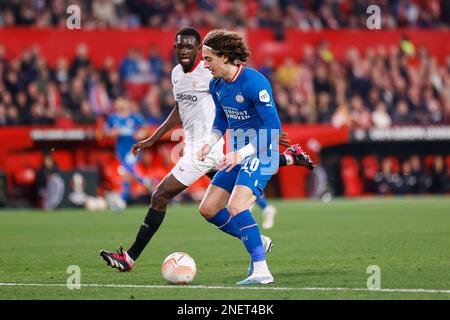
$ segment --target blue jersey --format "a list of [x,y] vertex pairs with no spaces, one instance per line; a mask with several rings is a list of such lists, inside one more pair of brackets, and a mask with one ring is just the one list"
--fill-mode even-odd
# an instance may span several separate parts
[[[281,131],[281,123],[277,112],[272,93],[272,89],[269,81],[259,72],[251,68],[241,66],[233,82],[228,82],[221,78],[212,79],[210,83],[210,91],[216,105],[216,116],[213,125],[213,129],[221,131],[222,136],[229,127],[235,132],[240,129],[246,132],[244,144],[253,143],[260,151],[267,148],[272,149],[272,147],[278,149],[278,136]],[[243,147],[242,143],[238,146],[237,141],[239,133],[235,133],[234,146],[234,150]],[[264,138],[261,132],[266,132]],[[271,135],[274,131],[276,135]],[[258,146],[256,142],[260,142]]]
[[116,113],[109,116],[106,124],[106,128],[110,130],[115,128],[119,129],[119,134],[116,139],[116,149],[122,161],[126,155],[130,150],[130,149],[136,142],[134,136],[139,129],[144,125],[145,121],[140,115],[136,114],[130,114],[124,117]]
[[216,115],[213,125],[213,130],[219,130],[222,135],[230,128],[233,141],[233,149],[237,150],[251,143],[256,148],[256,153],[246,159],[240,164],[235,166],[230,172],[220,171],[215,175],[211,183],[231,193],[235,185],[244,185],[251,189],[256,197],[261,196],[268,181],[277,172],[279,164],[279,155],[278,140],[281,129],[281,125],[273,98],[271,86],[268,80],[261,74],[253,69],[241,66],[232,82],[228,82],[223,79],[213,79],[210,83],[210,91],[216,105]]

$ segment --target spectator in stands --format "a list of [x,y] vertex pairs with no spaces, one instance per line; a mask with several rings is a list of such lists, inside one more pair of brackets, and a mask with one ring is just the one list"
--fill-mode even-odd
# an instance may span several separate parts
[[64,57],[62,57],[57,60],[56,68],[53,73],[53,78],[59,83],[64,83],[68,81],[69,81],[69,64],[68,60]]
[[279,67],[278,67],[276,72],[277,74],[277,79],[283,87],[291,87],[295,82],[295,81],[299,75],[300,71],[299,66],[297,65],[292,57],[286,57],[283,64]]
[[259,72],[264,75],[264,76],[270,80],[271,80],[273,75],[276,71],[275,64],[272,58],[268,57],[264,60],[264,61],[263,65],[259,68]]
[[148,125],[159,125],[163,123],[166,117],[162,113],[161,109],[160,104],[156,103],[153,103],[152,95],[148,94],[147,94],[142,105],[142,113],[144,116],[145,120]]
[[369,110],[374,111],[377,104],[377,103],[382,102],[382,100],[380,96],[380,90],[376,87],[372,87],[370,91],[369,90],[368,98],[366,102],[366,104]]
[[443,156],[439,155],[436,155],[433,160],[433,165],[431,171],[431,184],[429,190],[432,193],[441,194],[449,190],[449,178],[446,173],[446,170]]
[[413,124],[414,122],[414,118],[413,114],[409,112],[409,108],[407,103],[406,101],[402,99],[397,102],[393,115],[392,119],[394,124],[404,125]]
[[5,126],[9,124],[7,113],[7,109],[4,104],[0,103],[0,126]]
[[98,73],[93,73],[89,85],[89,103],[96,116],[101,115],[105,116],[112,111],[111,108],[111,103],[110,98],[106,89],[105,84],[101,81]]
[[96,117],[91,108],[90,104],[88,100],[83,100],[81,103],[80,111],[75,115],[75,121],[80,124],[96,124]]
[[360,95],[353,95],[350,102],[350,110],[351,124],[353,128],[368,129],[371,125],[371,114],[364,105],[363,100]]
[[332,89],[331,83],[330,83],[326,66],[325,65],[321,63],[315,69],[315,73],[313,82],[314,84],[314,91],[316,95],[320,94],[321,92],[325,92],[329,94],[331,93]]
[[16,106],[12,105],[10,105],[7,111],[8,125],[12,126],[16,126],[21,124],[20,121],[19,112]]
[[396,189],[397,185],[395,184],[399,182],[398,174],[397,174],[392,171],[392,166],[391,159],[387,158],[384,158],[381,163],[381,170],[375,175],[374,180],[376,184],[377,188],[377,194],[382,195],[392,194]]
[[318,94],[317,111],[317,122],[325,124],[330,123],[331,123],[332,114],[333,110],[330,94],[326,92],[322,92]]
[[411,111],[414,116],[414,120],[416,124],[424,125],[428,125],[429,123],[429,117],[426,111],[426,107],[423,103],[422,99],[420,97],[420,93],[419,88],[415,87],[411,87],[408,91],[408,96],[407,96],[409,107],[410,113]]
[[65,106],[70,110],[72,114],[76,114],[80,110],[81,102],[86,99],[87,99],[87,95],[84,86],[84,82],[82,78],[78,77],[72,79],[69,91],[64,94],[63,98]]
[[386,128],[390,127],[392,122],[390,116],[387,111],[387,108],[385,103],[380,101],[376,104],[375,109],[372,113],[371,118],[373,124],[374,124],[375,128]]
[[396,183],[396,187],[394,191],[397,194],[407,194],[412,192],[412,188],[413,188],[416,182],[416,178],[411,175],[411,166],[410,162],[407,158],[401,165],[401,169],[398,176],[398,182]]
[[160,82],[162,79],[164,75],[164,62],[161,57],[158,46],[152,46],[150,49],[148,60],[150,66],[150,70],[154,79],[154,82]]
[[93,17],[97,19],[99,27],[114,26],[118,24],[118,18],[115,5],[116,1],[104,0],[92,0],[92,11]]
[[129,48],[126,56],[122,61],[120,67],[120,78],[125,81],[129,80],[132,76],[133,74],[137,73],[137,52],[136,48]]
[[71,77],[75,77],[78,73],[80,69],[87,69],[91,67],[91,62],[89,58],[88,47],[84,44],[82,43],[78,45],[76,49],[76,53],[75,57],[70,66],[69,73]]
[[410,157],[411,170],[410,174],[411,180],[410,178],[411,191],[416,194],[421,193],[425,191],[425,175],[420,158],[419,156],[415,154]]
[[348,105],[345,103],[341,103],[337,108],[333,114],[331,119],[331,123],[333,126],[338,128],[343,126],[350,127],[352,123],[352,119],[350,113]]
[[31,107],[31,118],[30,120],[32,125],[50,125],[54,124],[55,120],[52,115],[52,114],[48,112],[43,104],[39,102],[35,102]]

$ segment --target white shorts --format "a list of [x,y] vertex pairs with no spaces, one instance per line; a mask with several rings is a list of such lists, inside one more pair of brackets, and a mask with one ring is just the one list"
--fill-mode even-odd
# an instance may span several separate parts
[[215,170],[216,165],[223,159],[223,152],[210,152],[204,161],[201,161],[190,155],[186,155],[181,157],[177,163],[171,171],[171,174],[181,183],[187,187],[191,185],[207,173]]

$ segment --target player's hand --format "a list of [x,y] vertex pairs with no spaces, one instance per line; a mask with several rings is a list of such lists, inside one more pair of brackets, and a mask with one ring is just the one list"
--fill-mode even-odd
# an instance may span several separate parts
[[240,152],[230,152],[225,155],[223,159],[216,167],[217,169],[221,171],[226,169],[226,172],[230,172],[235,166],[241,163],[243,159],[239,153]]
[[286,132],[282,132],[279,137],[279,144],[285,147],[289,147],[291,144],[291,142],[289,138],[287,138],[287,134]]
[[131,151],[134,156],[137,156],[140,150],[144,148],[150,147],[152,145],[146,140],[141,140],[136,143],[131,147]]
[[205,144],[199,149],[197,153],[197,157],[200,161],[204,161],[204,160],[209,153],[211,149],[211,145],[209,144]]

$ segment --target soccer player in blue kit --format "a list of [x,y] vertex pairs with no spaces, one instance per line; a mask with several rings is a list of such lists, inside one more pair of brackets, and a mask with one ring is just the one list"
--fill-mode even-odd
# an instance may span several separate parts
[[[129,102],[126,98],[120,97],[115,102],[116,112],[110,115],[107,119],[105,127],[106,135],[116,138],[116,154],[120,163],[125,169],[127,174],[135,178],[141,183],[146,184],[145,179],[136,173],[135,168],[138,158],[134,156],[130,150],[133,145],[141,138],[142,134],[145,134],[145,122],[141,115],[131,112]],[[130,183],[127,178],[124,178],[122,184],[121,197],[125,202],[128,201],[130,188]]]
[[[152,147],[163,135],[177,125],[182,124],[185,134],[190,139],[185,139],[184,155],[177,163],[172,170],[160,183],[152,194],[148,211],[131,247],[125,252],[121,245],[117,253],[101,250],[100,255],[108,265],[123,272],[130,272],[134,267],[137,260],[163,222],[170,201],[178,194],[187,188],[205,174],[210,178],[222,172],[217,172],[216,166],[221,163],[223,156],[223,139],[217,139],[214,148],[208,148],[208,156],[204,155],[201,162],[197,157],[197,152],[208,141],[215,117],[216,104],[210,92],[210,82],[213,76],[205,67],[206,61],[200,61],[198,54],[202,44],[200,33],[192,28],[184,28],[176,33],[174,47],[179,64],[173,68],[171,78],[175,97],[177,101],[176,105],[166,121],[149,137],[138,142],[131,147],[131,152],[137,156],[141,149]],[[218,208],[207,199],[200,208],[200,212],[205,219],[216,226],[220,230],[241,239],[241,232],[233,221],[229,222],[231,216],[225,207],[235,181],[226,188],[230,191],[219,189],[226,193]],[[300,145],[290,145],[283,154],[273,152],[277,158],[275,172],[278,164],[303,166],[313,170],[314,164],[310,158],[301,150]],[[269,237],[262,236],[260,240],[263,244],[263,254],[271,249],[272,241]],[[248,103],[247,93],[236,96],[237,101]],[[289,146],[286,137],[282,133],[280,143],[285,146]],[[257,188],[264,189],[265,183],[263,178]],[[249,171],[255,166],[257,162],[249,162]],[[279,123],[278,119],[276,133],[279,134]],[[252,263],[249,269],[251,274],[253,267]],[[270,96],[265,96],[261,99],[266,100]],[[227,127],[226,121],[220,124]],[[256,256],[257,262],[262,256]],[[225,177],[217,177],[218,181]],[[279,148],[276,142],[274,147]]]
[[251,261],[248,277],[237,283],[238,285],[265,284],[273,283],[274,279],[267,264],[259,228],[249,209],[258,197],[262,195],[268,181],[277,172],[279,165],[279,150],[278,139],[282,129],[272,94],[270,82],[256,70],[244,66],[250,55],[246,42],[239,33],[223,30],[214,30],[207,34],[203,42],[202,53],[206,68],[210,70],[214,78],[210,81],[210,91],[216,106],[216,114],[211,135],[208,143],[204,144],[197,154],[200,160],[204,159],[215,144],[229,128],[233,143],[233,151],[226,154],[216,168],[220,170],[214,177],[198,209],[203,216],[215,216],[218,225],[226,226],[230,234],[240,237],[251,257]]

